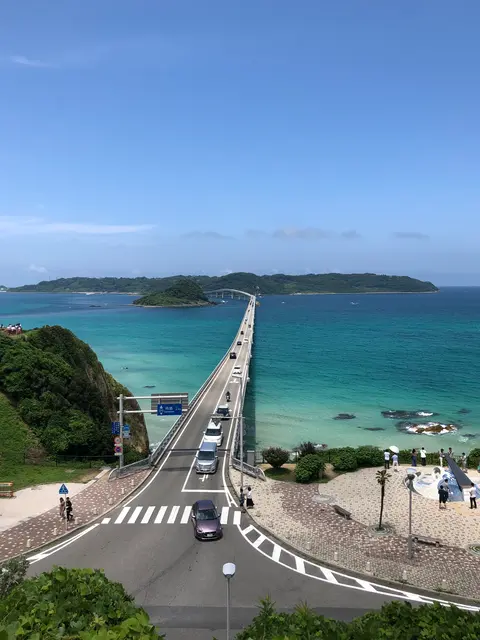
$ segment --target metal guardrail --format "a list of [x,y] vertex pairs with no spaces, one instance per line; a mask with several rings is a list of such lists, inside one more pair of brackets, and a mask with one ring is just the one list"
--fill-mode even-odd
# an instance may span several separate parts
[[[239,328],[230,346],[215,368],[204,382],[190,402],[187,412],[179,417],[174,423],[162,440],[148,458],[132,463],[121,468],[116,468],[111,471],[109,475],[109,481],[118,478],[124,477],[142,470],[151,466],[155,466],[163,456],[165,451],[195,407],[202,396],[225,362],[230,356],[230,352],[235,349],[239,333],[241,331],[248,312],[248,306]],[[248,296],[255,301],[255,296],[244,292],[240,292]],[[253,312],[255,315],[255,306],[253,306]],[[248,354],[250,358],[251,350]]]
[[[253,466],[248,464],[244,462],[243,465],[243,472],[248,475],[255,478],[266,481],[266,477],[263,471],[260,467]],[[241,462],[239,459],[232,456],[231,459],[231,463],[232,467],[239,471],[240,471],[242,467]]]

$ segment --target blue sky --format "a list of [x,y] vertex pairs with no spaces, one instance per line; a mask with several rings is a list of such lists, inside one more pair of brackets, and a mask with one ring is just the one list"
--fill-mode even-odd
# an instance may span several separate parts
[[480,284],[480,126],[479,43],[480,3],[473,1],[302,0],[248,0],[233,3],[222,0],[18,0],[1,3],[0,15],[0,284],[14,285],[62,276],[210,274],[238,271],[303,273],[332,271],[397,273],[430,279],[439,284]]

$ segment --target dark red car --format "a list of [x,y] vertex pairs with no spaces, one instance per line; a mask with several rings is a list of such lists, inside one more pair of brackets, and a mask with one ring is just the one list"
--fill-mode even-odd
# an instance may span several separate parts
[[220,517],[214,504],[211,500],[199,500],[194,503],[192,507],[191,518],[195,537],[200,540],[217,540],[223,537],[223,529],[220,521]]

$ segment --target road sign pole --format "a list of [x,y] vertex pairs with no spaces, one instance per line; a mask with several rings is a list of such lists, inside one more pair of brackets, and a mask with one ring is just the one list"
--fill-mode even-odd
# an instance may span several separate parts
[[119,413],[120,433],[119,435],[121,439],[120,444],[122,448],[122,451],[119,457],[119,466],[121,469],[124,465],[123,437],[124,410],[124,395],[120,393],[119,400]]

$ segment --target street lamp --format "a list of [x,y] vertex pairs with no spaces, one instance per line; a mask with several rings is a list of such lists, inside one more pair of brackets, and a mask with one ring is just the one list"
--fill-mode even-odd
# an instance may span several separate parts
[[236,568],[235,564],[231,563],[225,563],[223,566],[223,575],[225,576],[227,583],[227,616],[226,635],[226,639],[230,640],[230,582],[231,578],[235,575]]
[[413,485],[413,481],[416,475],[416,470],[410,467],[407,471],[407,475],[409,494],[409,523],[408,546],[408,557],[410,560],[413,556],[412,537],[412,501]]

